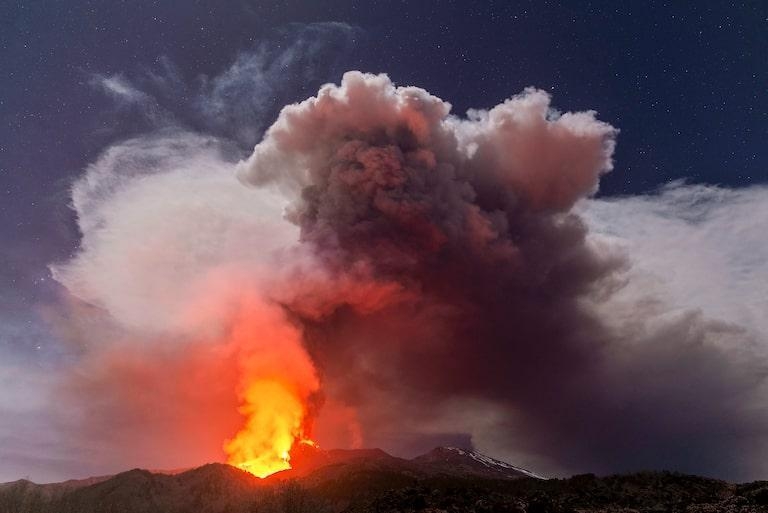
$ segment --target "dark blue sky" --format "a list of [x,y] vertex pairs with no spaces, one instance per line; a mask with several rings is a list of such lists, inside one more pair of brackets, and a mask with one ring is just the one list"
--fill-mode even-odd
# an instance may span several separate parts
[[[57,289],[49,277],[48,264],[68,258],[77,248],[79,236],[69,201],[70,184],[112,142],[158,128],[171,117],[175,125],[231,140],[235,154],[245,157],[283,105],[311,96],[323,82],[337,81],[349,69],[386,73],[399,85],[417,85],[452,103],[457,115],[471,108],[489,108],[531,85],[551,92],[554,106],[562,110],[597,110],[601,119],[620,129],[614,171],[602,180],[599,195],[631,195],[650,191],[674,180],[738,187],[768,183],[768,2],[635,2],[467,1],[280,1],[116,1],[104,2],[0,0],[0,324],[0,351],[39,363],[60,357],[56,347],[41,342],[49,337],[37,318],[37,307],[55,297]],[[196,98],[211,91],[213,79],[228,70],[240,54],[267,48],[267,61],[295,43],[296,36],[331,38],[293,63],[276,82],[254,90],[259,98],[238,99],[249,109],[236,113],[237,126],[216,123],[196,110]],[[116,103],[102,84],[108,77],[118,77],[152,95],[140,108]],[[317,22],[345,23],[345,35],[306,32],[305,26]]]

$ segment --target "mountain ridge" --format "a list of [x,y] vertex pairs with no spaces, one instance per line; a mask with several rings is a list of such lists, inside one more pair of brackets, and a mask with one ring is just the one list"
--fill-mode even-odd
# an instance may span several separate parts
[[590,474],[564,479],[543,479],[532,472],[472,451],[442,446],[410,460],[398,458],[380,450],[356,450],[306,451],[296,456],[296,470],[280,472],[263,479],[224,463],[212,463],[177,473],[157,473],[141,469],[132,469],[106,478],[100,477],[39,485],[26,480],[0,484],[0,513],[372,513],[418,512],[423,513],[528,513],[647,512],[698,513],[713,512],[754,513],[768,511],[768,483],[760,482],[738,485],[701,477],[665,472],[650,472],[617,476],[597,477]]
[[[545,479],[535,473],[489,457],[474,451],[452,447],[438,447],[428,452],[410,459],[396,457],[378,448],[354,449],[320,449],[309,446],[299,446],[292,454],[292,468],[278,472],[262,479],[252,476],[260,481],[275,481],[305,477],[320,469],[327,467],[352,464],[370,466],[377,462],[387,468],[393,467],[431,475],[472,476],[508,479],[527,477]],[[211,462],[196,467],[175,469],[171,470],[134,468],[111,475],[96,476],[49,483],[39,483],[26,479],[0,483],[0,488],[26,483],[49,490],[60,489],[75,489],[100,483],[119,476],[130,476],[138,473],[143,474],[172,476],[202,471],[212,468],[234,469],[239,473],[251,475],[245,471],[225,463]],[[484,458],[485,463],[473,464],[481,462]]]

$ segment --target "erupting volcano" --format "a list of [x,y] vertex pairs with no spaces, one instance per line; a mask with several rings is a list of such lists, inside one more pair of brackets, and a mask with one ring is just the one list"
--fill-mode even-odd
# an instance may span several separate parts
[[[152,353],[185,355],[192,346],[203,353],[189,372],[202,377],[193,391],[157,386],[155,394],[166,388],[177,410],[201,411],[214,422],[198,438],[218,435],[228,462],[261,477],[290,468],[291,449],[300,444],[314,444],[312,429],[319,422],[331,446],[366,445],[440,419],[455,401],[481,400],[502,410],[512,405],[535,417],[539,406],[531,402],[527,377],[533,361],[546,368],[561,368],[564,361],[586,361],[592,340],[572,338],[573,324],[591,322],[575,301],[616,267],[613,255],[600,253],[587,243],[583,223],[570,211],[576,201],[596,190],[599,176],[611,169],[615,129],[588,112],[562,114],[549,107],[549,94],[531,88],[488,111],[472,111],[466,120],[450,115],[450,104],[417,87],[396,87],[387,76],[348,72],[339,85],[325,84],[314,97],[284,108],[249,158],[234,165],[221,161],[217,142],[196,137],[169,135],[158,143],[128,142],[105,155],[75,187],[72,197],[84,236],[80,254],[53,273],[76,296],[105,310],[118,335],[112,346],[90,355],[93,367],[104,367],[127,340],[144,340],[143,359],[152,361]],[[100,383],[79,385],[97,394],[125,386],[106,371]],[[121,415],[149,420],[156,413],[137,400],[135,413],[123,407]],[[225,409],[237,396],[240,427]],[[325,402],[339,404],[337,410],[318,417]],[[157,370],[158,381],[175,379],[171,371]],[[223,356],[234,362],[212,372]],[[513,358],[486,358],[511,351]],[[159,419],[161,430],[175,419]]]
[[[247,158],[236,162],[217,139],[170,131],[113,145],[74,187],[73,200],[83,237],[79,254],[52,270],[72,297],[71,310],[61,315],[61,328],[84,352],[65,390],[74,390],[87,436],[119,439],[113,459],[123,465],[178,467],[223,459],[261,478],[291,467],[291,451],[308,443],[337,448],[381,447],[408,456],[441,445],[495,444],[495,452],[548,473],[562,468],[605,471],[618,459],[642,469],[661,456],[627,446],[628,435],[651,447],[709,447],[723,430],[721,424],[679,414],[681,403],[703,416],[746,427],[749,410],[713,411],[713,407],[756,387],[758,373],[745,373],[736,360],[723,358],[714,340],[746,340],[750,334],[696,316],[664,317],[664,308],[633,291],[627,254],[609,238],[591,232],[579,205],[597,190],[601,175],[611,171],[616,130],[591,111],[562,113],[551,107],[549,93],[531,88],[490,109],[454,116],[448,103],[417,87],[396,87],[387,76],[347,72],[339,85],[327,84],[306,101],[286,106]],[[714,372],[705,394],[692,394],[688,384]],[[655,375],[653,394],[638,386],[638,376]],[[670,431],[654,418],[679,418],[680,427]],[[679,445],[678,433],[701,433],[701,438]]]

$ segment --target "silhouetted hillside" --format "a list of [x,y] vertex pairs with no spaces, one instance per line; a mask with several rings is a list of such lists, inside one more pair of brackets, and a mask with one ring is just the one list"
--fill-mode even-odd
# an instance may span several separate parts
[[44,485],[38,485],[25,480],[0,485],[0,513],[368,513],[422,512],[427,513],[512,513],[641,512],[704,513],[719,512],[748,513],[768,511],[768,482],[737,485],[710,479],[671,473],[645,473],[599,478],[592,475],[583,475],[561,480],[548,480],[532,477],[530,472],[476,453],[450,448],[440,448],[412,460],[396,458],[378,450],[354,451],[308,451],[296,459],[297,469],[279,473],[262,480],[229,465],[211,464],[173,475],[135,469],[111,477]]

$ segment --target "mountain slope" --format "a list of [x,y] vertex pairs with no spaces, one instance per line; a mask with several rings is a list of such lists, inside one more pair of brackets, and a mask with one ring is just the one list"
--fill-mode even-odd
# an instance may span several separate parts
[[768,511],[768,483],[760,482],[743,485],[734,485],[715,480],[669,473],[647,473],[599,478],[592,475],[576,476],[566,480],[533,479],[530,472],[474,452],[453,448],[439,448],[411,460],[397,458],[378,450],[350,451],[308,451],[296,457],[296,469],[260,479],[229,465],[211,464],[176,474],[160,474],[136,469],[105,479],[74,481],[52,485],[39,485],[23,480],[0,485],[0,513],[341,513],[450,512],[455,513],[506,512],[510,513],[643,512],[703,513],[716,511],[750,513]]
[[543,479],[543,477],[532,472],[489,457],[476,452],[453,447],[439,447],[428,453],[411,460],[419,468],[425,469],[428,473],[433,474],[441,473],[449,475],[471,476],[495,479],[514,479],[528,477]]

